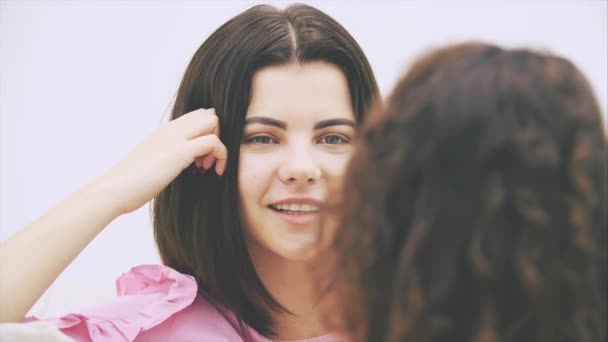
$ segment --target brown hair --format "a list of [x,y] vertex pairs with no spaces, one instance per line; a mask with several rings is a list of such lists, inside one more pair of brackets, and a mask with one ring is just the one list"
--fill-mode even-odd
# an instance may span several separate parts
[[243,321],[265,336],[273,335],[270,310],[285,310],[264,287],[252,264],[246,246],[238,203],[237,171],[244,121],[251,94],[251,81],[256,70],[271,65],[325,61],[338,66],[347,78],[353,108],[357,121],[361,121],[368,108],[378,95],[376,82],[368,62],[360,47],[342,26],[321,11],[307,5],[292,5],[281,11],[269,6],[260,5],[251,8],[231,19],[215,31],[200,47],[193,57],[182,80],[172,113],[172,119],[199,108],[215,108],[221,127],[220,139],[227,147],[229,154],[227,170],[222,178],[210,172],[202,176],[193,176],[187,169],[155,198],[153,206],[154,232],[160,254],[165,264],[181,272],[196,277],[201,294],[233,311],[237,315],[240,325]]
[[492,45],[469,43],[436,50],[420,59],[397,85],[385,108],[372,113],[363,128],[346,176],[341,226],[336,240],[339,256],[336,284],[344,312],[338,323],[360,341],[539,341],[604,341],[606,337],[606,235],[607,147],[600,111],[588,82],[572,63],[562,58],[522,49],[506,50]]

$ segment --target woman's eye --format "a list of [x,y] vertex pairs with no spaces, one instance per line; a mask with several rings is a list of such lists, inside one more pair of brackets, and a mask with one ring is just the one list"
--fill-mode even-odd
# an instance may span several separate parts
[[259,136],[254,136],[247,139],[245,143],[264,144],[277,144],[276,140],[269,136],[265,135],[257,135]]
[[323,144],[328,144],[332,145],[337,144],[342,144],[349,143],[348,139],[340,135],[330,134],[332,135],[326,135],[319,139],[319,142]]

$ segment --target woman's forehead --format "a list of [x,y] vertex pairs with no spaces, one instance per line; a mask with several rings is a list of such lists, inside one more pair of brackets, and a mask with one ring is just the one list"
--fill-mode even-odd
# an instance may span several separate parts
[[247,113],[247,117],[260,115],[280,118],[284,120],[294,118],[311,117],[319,119],[325,119],[329,117],[344,118],[354,118],[348,83],[345,76],[337,66],[324,62],[310,62],[312,63],[279,65],[263,68],[255,73],[252,83],[252,95]]

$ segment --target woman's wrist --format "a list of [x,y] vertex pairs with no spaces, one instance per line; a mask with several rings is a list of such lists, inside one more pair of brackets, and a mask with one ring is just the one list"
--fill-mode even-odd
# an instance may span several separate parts
[[118,197],[119,194],[102,176],[92,182],[76,193],[74,195],[76,201],[89,204],[99,209],[102,216],[107,217],[109,221],[110,221],[126,213],[126,212]]

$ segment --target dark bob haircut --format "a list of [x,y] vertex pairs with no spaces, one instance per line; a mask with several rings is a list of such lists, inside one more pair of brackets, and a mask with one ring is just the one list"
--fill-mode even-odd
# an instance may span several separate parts
[[274,65],[323,61],[333,64],[342,70],[348,82],[353,110],[359,123],[378,95],[377,84],[367,59],[359,46],[343,27],[323,12],[307,5],[292,5],[281,11],[269,6],[261,5],[251,8],[231,19],[211,34],[194,55],[181,82],[172,113],[172,119],[199,108],[215,108],[221,127],[220,139],[226,145],[229,154],[227,170],[222,178],[210,172],[202,176],[193,176],[187,169],[155,198],[153,206],[153,222],[156,241],[163,263],[183,273],[194,276],[198,283],[201,294],[234,312],[240,323],[244,322],[266,336],[273,335],[271,310],[284,310],[267,291],[258,276],[250,259],[244,237],[238,202],[239,197],[237,179],[239,152],[245,118],[251,95],[251,84],[254,73],[261,68]]
[[418,342],[469,341],[601,342],[606,339],[606,236],[607,146],[599,106],[586,79],[572,63],[563,58],[523,49],[510,50],[479,43],[468,43],[436,50],[418,60],[397,86],[384,108],[370,115],[360,133],[354,157],[347,171],[341,225],[336,241],[340,256],[336,284],[343,308],[339,324],[360,341],[414,341]]

